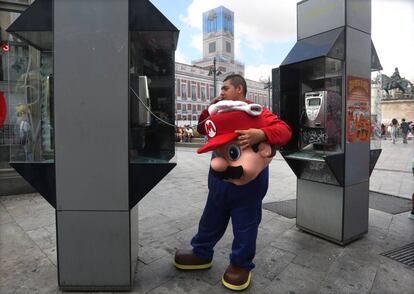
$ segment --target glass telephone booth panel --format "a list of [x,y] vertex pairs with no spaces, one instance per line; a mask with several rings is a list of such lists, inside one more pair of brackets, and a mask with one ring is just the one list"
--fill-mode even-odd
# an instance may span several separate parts
[[53,90],[53,57],[51,52],[42,52],[32,47],[29,47],[27,61],[27,66],[23,72],[19,76],[14,85],[14,90],[17,99],[11,112],[15,114],[18,140],[17,144],[11,148],[11,161],[42,162],[54,161],[54,137]]
[[343,118],[343,60],[327,57],[321,57],[281,67],[281,108],[282,118],[286,120],[296,135],[281,153],[299,178],[336,185],[340,185],[342,181],[339,170],[333,170],[342,165],[333,163],[343,154],[344,135],[342,130]]
[[[53,110],[53,55],[51,51],[35,47],[30,43],[15,36],[2,29],[1,33],[3,44],[8,44],[8,51],[1,50],[0,59],[0,90],[5,97],[7,108],[7,117],[0,129],[0,146],[2,155],[0,161],[0,168],[8,168],[8,161],[21,162],[42,162],[54,160],[54,134],[53,127],[54,123]],[[6,29],[21,14],[0,11],[3,21],[10,20],[7,24],[3,23]]]
[[328,154],[331,152],[340,152],[342,149],[342,134],[341,130],[342,112],[342,61],[330,58],[320,58],[299,64],[300,70],[300,99],[299,108],[300,114],[299,118],[300,138],[298,145],[298,150],[310,150],[322,154]]
[[130,163],[164,163],[169,162],[175,156],[174,125],[174,57],[175,45],[173,36],[173,32],[147,31],[131,32],[130,55],[130,136],[129,141]]

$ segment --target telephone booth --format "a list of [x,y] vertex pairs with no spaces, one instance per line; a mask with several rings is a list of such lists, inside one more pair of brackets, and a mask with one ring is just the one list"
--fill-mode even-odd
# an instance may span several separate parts
[[346,244],[364,235],[368,230],[369,186],[369,177],[380,154],[381,149],[370,150],[371,127],[370,96],[370,82],[371,70],[378,70],[381,66],[371,39],[371,1],[337,0],[332,1],[307,0],[297,3],[297,42],[279,67],[273,70],[273,86],[274,108],[283,120],[291,126],[294,135],[288,145],[280,152],[297,177],[297,226],[303,230],[342,245]]
[[138,254],[138,202],[175,166],[174,113],[175,104],[174,87],[175,66],[174,55],[178,39],[178,29],[149,1],[119,0],[115,1],[99,0],[91,1],[37,0],[12,23],[7,31],[15,37],[27,43],[39,66],[32,68],[23,80],[28,96],[36,88],[36,98],[31,98],[26,104],[31,120],[30,156],[12,158],[11,164],[56,210],[58,287],[66,291],[102,290],[109,291],[132,289]]

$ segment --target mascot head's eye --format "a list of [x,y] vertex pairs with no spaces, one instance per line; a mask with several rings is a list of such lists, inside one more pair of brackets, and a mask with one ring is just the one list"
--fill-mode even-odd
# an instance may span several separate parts
[[240,147],[238,145],[234,144],[230,144],[227,150],[227,155],[229,160],[234,161],[238,160],[240,158],[241,152]]

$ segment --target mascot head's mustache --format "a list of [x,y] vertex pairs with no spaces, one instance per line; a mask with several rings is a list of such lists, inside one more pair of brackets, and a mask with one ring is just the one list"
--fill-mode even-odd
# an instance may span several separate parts
[[216,171],[213,169],[211,169],[211,174],[217,178],[221,180],[234,179],[240,179],[243,175],[243,167],[241,166],[234,167],[230,166],[228,166],[226,170],[222,171],[223,172]]

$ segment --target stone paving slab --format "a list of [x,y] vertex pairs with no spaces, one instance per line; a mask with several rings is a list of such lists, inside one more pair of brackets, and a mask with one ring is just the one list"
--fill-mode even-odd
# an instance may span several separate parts
[[381,193],[394,195],[411,199],[411,196],[414,191],[414,176],[412,172],[412,162],[414,159],[414,140],[409,140],[407,144],[403,144],[401,140],[397,140],[396,144],[392,144],[391,140],[382,140],[381,143],[382,151],[374,170],[370,179],[370,190],[376,191]]
[[[243,293],[414,293],[414,269],[380,255],[384,252],[414,242],[414,221],[407,218],[408,213],[393,215],[369,209],[369,231],[364,237],[344,247],[326,241],[297,229],[294,220],[264,210],[259,232],[252,285]],[[135,275],[135,287],[131,293],[232,293],[221,285],[221,277],[228,264],[232,238],[231,225],[217,245],[212,268],[206,271],[188,272],[177,270],[172,263],[176,248],[189,248],[189,242],[197,230],[198,223],[207,196],[207,177],[210,154],[196,155],[193,148],[177,148],[178,166],[139,203],[139,260]],[[60,293],[57,285],[55,215],[54,209],[36,193],[24,195],[0,197],[0,293]],[[385,142],[383,152],[371,179],[371,187],[383,189],[382,193],[400,193],[408,199],[414,180],[405,160],[392,160],[397,156],[414,157],[413,141],[405,146],[401,144],[392,145]],[[278,154],[271,164],[269,192],[264,201],[270,202],[296,198],[296,177]]]

